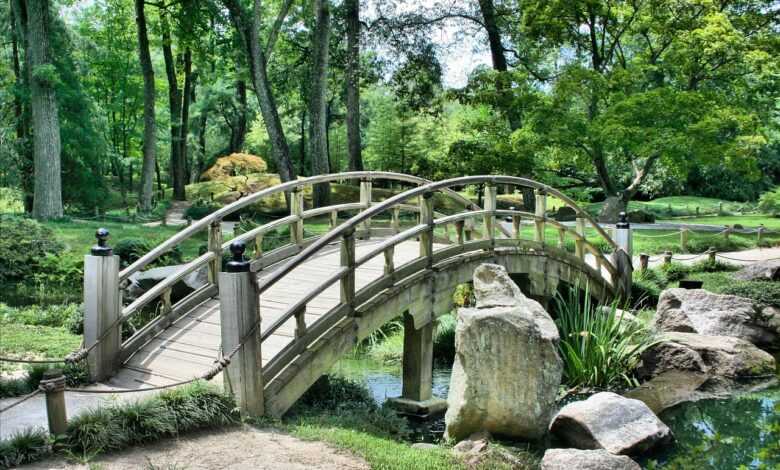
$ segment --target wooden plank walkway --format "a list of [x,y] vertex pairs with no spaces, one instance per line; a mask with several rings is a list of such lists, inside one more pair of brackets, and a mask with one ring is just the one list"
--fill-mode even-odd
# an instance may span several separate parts
[[[112,386],[131,389],[152,385],[164,385],[194,377],[208,370],[219,356],[221,339],[219,299],[209,299],[178,320],[135,353],[107,384]],[[340,268],[339,245],[333,245],[294,270],[270,288],[261,296],[260,305],[263,329],[270,325],[308,292],[310,288],[324,281],[336,270]],[[310,325],[339,303],[339,283],[335,283],[307,304],[306,324]],[[266,364],[294,338],[295,322],[294,316],[262,344],[262,363]],[[383,275],[384,257],[380,254],[357,269],[355,279],[356,291]],[[394,266],[400,266],[419,256],[419,244],[415,241],[407,241],[396,246],[394,252]],[[360,257],[382,242],[382,238],[356,242],[356,258]],[[273,267],[258,274],[260,281],[271,272]],[[221,374],[214,378],[212,382],[221,383]]]

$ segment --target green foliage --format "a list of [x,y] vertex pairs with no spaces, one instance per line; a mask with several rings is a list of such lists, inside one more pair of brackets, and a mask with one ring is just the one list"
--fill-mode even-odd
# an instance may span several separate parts
[[0,440],[0,468],[13,468],[40,460],[51,454],[51,440],[48,433],[40,429],[30,428],[14,434],[8,439]]
[[[113,248],[114,254],[120,257],[121,266],[128,266],[153,249],[157,244],[157,242],[139,238],[123,238],[118,240]],[[168,265],[179,264],[183,262],[183,255],[180,248],[176,246],[161,256],[150,265],[153,266],[164,266]]]
[[451,366],[455,356],[455,334],[457,323],[457,319],[455,313],[451,313],[437,317],[435,334],[434,338],[433,355],[434,361]]
[[189,207],[185,210],[184,215],[186,217],[192,218],[194,220],[198,220],[203,218],[218,210],[221,206],[199,199],[193,205]]
[[42,270],[47,259],[47,255],[55,256],[61,252],[64,248],[63,244],[57,239],[52,230],[34,220],[18,217],[0,216],[0,257],[0,284],[10,282],[22,281],[27,278]]
[[762,194],[759,200],[758,207],[763,212],[771,214],[780,214],[780,187],[779,187],[772,190],[773,191],[768,191]]
[[556,322],[560,335],[559,351],[564,363],[564,380],[568,386],[606,389],[623,386],[630,387],[639,385],[633,371],[640,364],[642,352],[658,342],[645,327],[623,319],[622,315],[617,313],[616,301],[606,308],[592,303],[587,288],[583,298],[577,289],[572,289],[566,299],[559,295],[555,298],[558,315]]
[[751,299],[760,303],[780,308],[780,283],[761,281],[742,281],[740,282],[734,282],[722,289],[721,293],[730,295],[734,295]]
[[101,407],[81,414],[69,422],[68,429],[62,443],[63,448],[72,454],[88,456],[119,449],[132,445],[155,441],[160,439],[203,428],[229,425],[238,422],[234,401],[207,384],[198,382],[175,389],[167,390],[156,396],[131,403],[121,403],[111,406]]
[[299,412],[303,408],[316,408],[336,410],[340,408],[360,406],[369,407],[376,406],[369,390],[365,386],[343,377],[326,374],[319,378],[301,397],[296,403],[295,407]]

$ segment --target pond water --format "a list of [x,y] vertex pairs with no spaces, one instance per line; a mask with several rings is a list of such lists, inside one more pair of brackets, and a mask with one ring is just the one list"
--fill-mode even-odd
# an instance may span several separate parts
[[[727,399],[714,399],[682,404],[663,412],[660,417],[671,429],[675,436],[675,444],[646,457],[639,462],[646,468],[693,469],[710,469],[727,470],[743,468],[780,470],[780,386],[759,392],[744,394]],[[364,358],[341,359],[332,372],[348,377],[366,384],[377,403],[383,403],[387,398],[400,396],[401,392],[401,377],[400,366],[389,366]],[[436,442],[441,439],[444,429],[443,417],[429,423],[409,423],[414,432],[412,441]],[[446,399],[449,384],[450,368],[437,365],[433,375],[433,394]]]

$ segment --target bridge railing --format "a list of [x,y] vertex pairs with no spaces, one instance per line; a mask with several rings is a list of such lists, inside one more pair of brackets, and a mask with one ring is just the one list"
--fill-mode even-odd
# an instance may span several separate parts
[[[558,230],[557,248],[566,250],[566,236],[570,235],[575,241],[575,254],[584,264],[586,255],[590,252],[607,286],[614,291],[620,273],[614,261],[606,257],[598,247],[585,237],[585,224],[590,223],[610,246],[617,248],[616,244],[590,216],[556,190],[534,182],[537,187],[537,211],[533,213],[516,210],[501,210],[496,208],[495,183],[527,186],[531,181],[513,177],[479,176],[459,178],[425,185],[392,197],[351,218],[314,242],[273,272],[258,285],[257,293],[261,296],[277,282],[327,245],[340,241],[341,267],[316,286],[310,286],[308,292],[263,330],[260,336],[261,342],[267,340],[287,322],[295,320],[295,338],[262,369],[266,381],[274,378],[298,355],[310,344],[343,318],[352,314],[356,307],[403,279],[459,254],[481,250],[494,250],[498,247],[517,247],[521,238],[521,223],[523,219],[533,221],[536,247],[543,250],[546,246],[545,225],[549,224]],[[372,217],[404,204],[412,198],[419,198],[420,223],[404,230],[383,241],[361,256],[356,258],[355,245],[356,228]],[[436,192],[456,185],[487,183],[485,207],[435,218],[432,195]],[[340,283],[340,302],[336,307],[309,325],[305,322],[307,305],[329,288]],[[547,218],[545,212],[545,199],[548,193],[558,197],[577,212],[578,222],[573,228]],[[384,274],[357,292],[355,286],[355,271],[379,255],[384,257]],[[400,244],[413,239],[419,240],[419,256],[400,267],[394,266],[394,250]],[[452,245],[434,249],[435,229],[455,225],[456,242]],[[481,239],[471,241],[466,233],[466,221],[480,219],[484,228]],[[500,238],[498,217],[510,217],[513,228],[510,237]]]
[[[119,314],[119,324],[129,320],[151,304],[157,305],[159,300],[158,315],[122,343],[117,354],[119,363],[125,361],[147,341],[158,332],[170,325],[175,319],[218,293],[218,274],[221,268],[223,254],[233,241],[253,242],[254,248],[252,270],[256,271],[295,255],[314,241],[317,237],[304,238],[304,225],[307,220],[329,214],[330,229],[337,227],[339,214],[354,211],[364,211],[379,203],[372,201],[372,185],[376,180],[418,185],[426,184],[430,181],[418,177],[388,172],[365,171],[323,175],[286,182],[246,196],[218,210],[179,232],[119,272],[119,285],[126,284],[132,275],[155,261],[181,243],[204,231],[208,233],[207,251],[193,260],[186,263],[123,308]],[[288,194],[290,203],[289,215],[264,224],[224,242],[221,224],[223,219],[257,202],[282,194]],[[352,180],[360,180],[359,201],[332,205],[305,210],[304,199],[305,189],[319,183],[342,182]],[[176,283],[204,267],[208,267],[208,283],[177,302],[171,302],[171,293]],[[400,231],[400,211],[418,211],[417,205],[397,205],[391,216],[390,229],[371,228],[371,219],[367,218],[360,225],[362,236],[369,236],[373,233]],[[290,242],[263,254],[263,236],[287,227],[290,232]],[[471,201],[454,191],[446,190],[442,193],[461,207],[476,207]]]

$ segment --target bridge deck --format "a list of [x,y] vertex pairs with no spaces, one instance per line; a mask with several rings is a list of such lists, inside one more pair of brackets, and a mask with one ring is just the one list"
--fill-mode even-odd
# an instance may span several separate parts
[[[150,385],[163,385],[191,378],[208,370],[220,355],[221,338],[219,300],[212,299],[206,301],[178,320],[135,353],[108,383],[113,386],[124,388],[137,388]],[[339,245],[333,245],[290,273],[274,285],[261,296],[260,305],[263,328],[269,326],[308,291],[307,287],[317,285],[322,282],[340,266]],[[295,321],[292,317],[267,340],[263,342],[262,359],[264,365],[294,338]],[[335,283],[307,305],[306,324],[311,325],[317,318],[339,304],[339,284]],[[356,290],[382,276],[384,267],[384,257],[378,256],[358,268],[355,275]],[[394,265],[399,266],[419,257],[419,244],[413,240],[397,245],[394,252]],[[356,257],[360,257],[383,240],[380,239],[356,242]],[[271,272],[273,267],[258,274],[261,280]],[[213,380],[221,384],[221,374]]]

